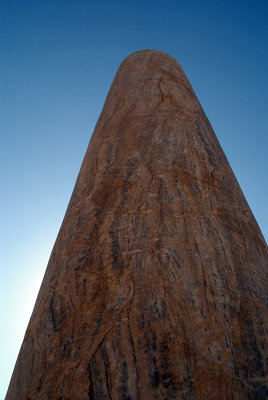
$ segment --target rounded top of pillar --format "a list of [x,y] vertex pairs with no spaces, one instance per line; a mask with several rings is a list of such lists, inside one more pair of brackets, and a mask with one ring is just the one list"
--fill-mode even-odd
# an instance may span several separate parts
[[162,51],[153,49],[142,49],[144,50],[139,50],[132,53],[124,59],[120,66],[120,68],[126,65],[131,65],[138,68],[152,66],[154,65],[155,67],[164,66],[169,69],[170,67],[172,70],[172,66],[182,71],[182,68],[175,58],[168,54]]
[[159,50],[153,49],[141,49],[143,50],[139,50],[132,53],[125,58],[123,62],[127,60],[136,59],[142,59],[146,57],[155,57],[161,59],[168,59],[171,61],[178,63],[176,59],[167,53]]
[[151,84],[155,86],[155,82],[164,77],[164,80],[169,80],[177,85],[183,83],[192,91],[191,86],[182,68],[175,58],[168,54],[162,51],[151,49],[143,49],[135,52],[126,57],[121,64],[118,69],[113,83],[112,88],[117,88],[118,86],[126,88],[132,86],[138,86]]

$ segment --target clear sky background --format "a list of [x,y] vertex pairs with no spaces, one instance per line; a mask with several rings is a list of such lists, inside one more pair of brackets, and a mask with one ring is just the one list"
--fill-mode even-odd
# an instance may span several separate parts
[[268,35],[267,29],[268,5],[267,0],[159,1],[144,1],[25,0],[6,0],[1,2],[1,153],[1,256],[0,319],[1,323],[0,354],[0,399],[4,397],[41,281],[89,141],[115,73],[122,60],[134,51],[149,48],[165,51],[177,59],[184,69],[207,115],[226,154],[252,210],[266,238],[268,237],[267,192],[267,139],[268,111],[267,107]]

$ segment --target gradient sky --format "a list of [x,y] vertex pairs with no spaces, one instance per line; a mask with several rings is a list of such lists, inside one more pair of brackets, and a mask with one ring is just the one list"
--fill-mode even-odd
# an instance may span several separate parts
[[177,59],[186,73],[212,125],[264,235],[268,238],[267,191],[267,137],[268,115],[267,105],[268,37],[267,25],[268,15],[268,2],[255,0],[209,1],[118,1],[48,0],[44,1],[2,0],[1,6],[1,150],[1,266],[0,309],[1,313],[0,364],[0,398],[4,397],[40,284],[90,138],[117,68],[124,58],[134,51],[149,48],[165,51]]

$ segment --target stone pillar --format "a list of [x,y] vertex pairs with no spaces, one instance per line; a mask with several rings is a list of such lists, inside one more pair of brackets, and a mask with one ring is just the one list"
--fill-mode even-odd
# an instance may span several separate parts
[[181,67],[174,58],[160,51],[142,50],[129,56],[120,66],[108,95],[84,159],[66,214],[56,241],[11,380],[6,400],[85,400],[186,399],[224,400],[264,399],[268,396],[265,359],[267,355],[267,249],[265,241],[218,141]]

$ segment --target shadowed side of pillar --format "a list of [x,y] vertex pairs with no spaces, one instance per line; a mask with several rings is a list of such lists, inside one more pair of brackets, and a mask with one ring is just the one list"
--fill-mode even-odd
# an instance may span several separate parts
[[267,395],[267,246],[219,143],[181,67],[171,56],[157,50],[142,50],[131,55],[121,64],[111,87],[84,159],[66,214],[56,241],[12,377],[6,400],[162,399],[234,399],[264,399]]

